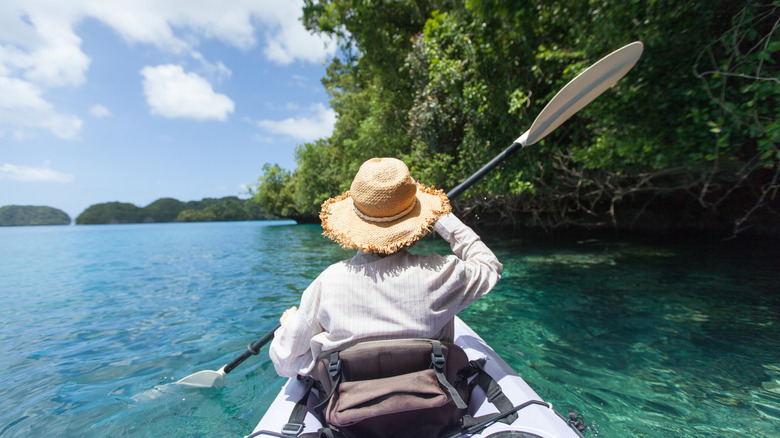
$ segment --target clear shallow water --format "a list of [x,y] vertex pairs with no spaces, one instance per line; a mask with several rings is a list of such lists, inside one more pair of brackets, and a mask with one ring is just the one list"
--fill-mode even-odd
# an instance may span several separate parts
[[[328,264],[352,255],[321,237],[319,227],[260,222],[236,223],[0,228],[0,437],[62,436],[213,437],[243,436],[255,426],[282,384],[264,352],[246,361],[226,377],[227,386],[220,390],[184,390],[169,383],[201,369],[217,369],[274,326],[281,311],[297,303],[302,289]],[[500,286],[461,315],[546,399],[564,412],[571,408],[583,414],[590,427],[587,436],[669,436],[780,437],[780,248],[767,242],[708,245],[599,241],[525,241],[514,235],[482,233],[506,267]],[[426,239],[414,249],[419,252],[445,251],[442,240]]]

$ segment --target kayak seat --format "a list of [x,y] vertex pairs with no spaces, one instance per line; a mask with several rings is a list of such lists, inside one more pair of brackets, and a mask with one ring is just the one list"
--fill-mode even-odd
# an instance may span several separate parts
[[[495,380],[484,369],[485,359],[470,361],[461,347],[452,343],[429,339],[402,339],[363,342],[340,350],[325,352],[318,358],[311,377],[307,377],[307,389],[280,436],[308,438],[307,434],[300,435],[311,388],[316,390],[318,402],[314,410],[324,427],[311,437],[353,438],[441,437],[459,434],[463,429],[480,430],[480,423],[500,421],[510,425],[518,416],[512,411],[514,407]],[[475,418],[467,414],[470,395],[476,386],[480,386],[499,413]]]

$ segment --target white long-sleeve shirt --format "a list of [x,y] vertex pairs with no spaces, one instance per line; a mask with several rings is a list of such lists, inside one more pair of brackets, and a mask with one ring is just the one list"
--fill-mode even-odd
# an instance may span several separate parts
[[435,224],[434,230],[449,242],[454,255],[442,256],[437,254],[417,255],[401,250],[388,256],[359,252],[355,257],[332,265],[322,272],[303,293],[298,311],[288,318],[276,332],[270,348],[270,355],[279,376],[309,375],[320,352],[346,347],[362,341],[403,338],[431,338],[451,341],[453,337],[453,318],[460,311],[492,289],[501,276],[503,267],[493,253],[473,231],[453,215],[442,216]]

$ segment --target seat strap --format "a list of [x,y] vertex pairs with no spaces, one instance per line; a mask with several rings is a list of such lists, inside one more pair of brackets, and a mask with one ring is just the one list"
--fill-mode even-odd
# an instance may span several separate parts
[[444,367],[446,363],[446,359],[444,355],[441,343],[434,341],[432,345],[431,361],[437,378],[439,382],[450,394],[455,404],[458,409],[466,409],[468,406],[459,393],[447,379],[444,373]]
[[[470,362],[476,369],[477,374],[471,382],[471,387],[478,385],[484,392],[488,402],[492,403],[499,411],[500,415],[511,411],[515,408],[513,404],[503,392],[500,386],[494,378],[484,369],[485,362],[484,358]],[[470,427],[478,424],[486,420],[487,418],[495,416],[497,414],[488,414],[478,417],[474,417],[470,415],[465,415],[462,419],[462,423],[464,427]],[[506,424],[512,424],[518,417],[517,413],[513,412],[498,420]]]
[[263,436],[270,436],[280,438],[288,438],[292,437],[305,438],[314,438],[319,435],[301,434],[304,428],[304,421],[307,411],[308,399],[315,382],[314,378],[308,377],[301,378],[300,376],[297,378],[304,380],[304,389],[302,395],[293,408],[289,417],[288,421],[282,428],[281,432],[262,430],[253,433],[245,438],[253,438]]
[[321,393],[320,396],[321,398],[318,404],[314,408],[316,412],[321,413],[335,392],[342,378],[341,367],[341,362],[338,351],[335,351],[330,354],[329,358],[328,373],[330,377],[331,388],[327,395],[323,398]]
[[301,434],[304,427],[304,420],[306,415],[309,396],[315,382],[313,378],[309,377],[303,378],[304,384],[304,390],[302,395],[293,408],[287,423],[282,427],[282,435],[295,437]]

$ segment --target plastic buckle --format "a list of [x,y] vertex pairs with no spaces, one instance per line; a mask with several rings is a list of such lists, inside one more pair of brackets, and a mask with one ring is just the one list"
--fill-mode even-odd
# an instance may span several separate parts
[[503,392],[499,385],[495,385],[490,389],[489,393],[486,394],[487,400],[487,401],[492,403],[494,399],[502,394],[503,394]]
[[341,360],[339,359],[334,362],[331,362],[328,367],[328,372],[331,377],[336,377],[339,373],[340,372]]
[[298,436],[302,431],[305,425],[301,423],[286,423],[282,428],[282,434],[292,436]]
[[444,365],[446,364],[446,360],[442,354],[438,354],[432,353],[431,355],[431,359],[433,364],[435,368],[439,370],[443,369]]
[[433,350],[431,354],[431,360],[434,367],[438,370],[443,370],[445,363],[446,365],[446,360],[443,354],[441,344],[433,344]]

